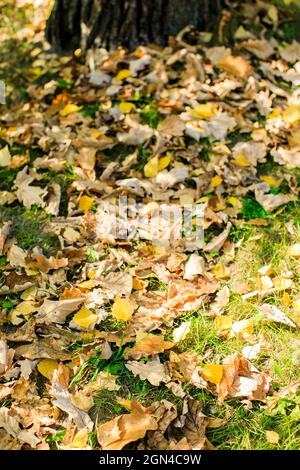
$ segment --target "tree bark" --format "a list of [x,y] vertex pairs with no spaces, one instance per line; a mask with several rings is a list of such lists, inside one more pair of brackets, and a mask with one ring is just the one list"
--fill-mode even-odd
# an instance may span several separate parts
[[47,24],[46,37],[56,50],[62,52],[74,50],[79,47],[86,49],[94,45],[101,46],[112,49],[122,45],[131,49],[141,44],[154,43],[161,45],[166,43],[169,35],[175,35],[187,25],[193,25],[198,29],[202,30],[216,17],[221,7],[221,0],[56,0],[53,9]]

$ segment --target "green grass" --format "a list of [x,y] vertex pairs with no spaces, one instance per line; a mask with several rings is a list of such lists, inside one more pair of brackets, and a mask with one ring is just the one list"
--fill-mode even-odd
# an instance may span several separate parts
[[46,255],[50,256],[56,254],[60,247],[59,239],[56,235],[47,231],[45,227],[51,216],[42,209],[36,206],[32,206],[31,209],[25,209],[18,206],[13,207],[4,207],[1,214],[3,221],[11,221],[12,223],[10,234],[10,237],[15,239],[19,247],[25,250],[31,250],[37,246],[41,248]]

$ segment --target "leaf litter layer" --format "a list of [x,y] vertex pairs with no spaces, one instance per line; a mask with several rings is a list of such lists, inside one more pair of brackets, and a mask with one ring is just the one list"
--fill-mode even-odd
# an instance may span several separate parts
[[[230,9],[221,18],[217,38],[207,33],[182,32],[163,49],[144,45],[131,52],[120,49],[111,53],[103,49],[88,51],[85,59],[79,50],[71,58],[53,55],[43,40],[45,11],[20,0],[13,9],[10,2],[3,2],[0,19],[1,55],[0,78],[7,84],[7,105],[0,107],[0,189],[1,211],[0,248],[1,297],[0,330],[0,441],[2,449],[182,449],[299,449],[299,317],[300,307],[299,274],[300,253],[299,224],[300,113],[299,88],[300,44],[290,36],[290,15],[266,2],[253,3],[238,10],[239,26],[233,26],[236,17]],[[151,242],[143,224],[125,238],[114,236],[107,208],[115,207],[119,198],[127,196],[129,203],[142,203],[147,219],[157,223],[158,204],[178,205],[200,204],[204,212],[204,240],[193,239],[187,247],[181,239],[172,245]]]

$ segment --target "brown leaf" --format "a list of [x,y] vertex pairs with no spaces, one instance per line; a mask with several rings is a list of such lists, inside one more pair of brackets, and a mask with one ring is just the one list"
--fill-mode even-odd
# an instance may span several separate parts
[[23,357],[30,360],[46,358],[44,359],[58,359],[62,361],[69,360],[72,356],[72,354],[62,349],[60,342],[53,338],[43,338],[29,345],[23,345],[16,348],[15,351],[16,356]]
[[260,372],[246,359],[237,353],[235,353],[225,358],[223,362],[223,375],[221,383],[217,387],[217,391],[219,402],[222,403],[226,398],[231,397],[240,398],[244,397],[250,400],[263,400],[265,399],[270,387],[271,379],[266,373]]
[[236,77],[239,78],[245,79],[249,77],[253,72],[253,70],[251,66],[249,61],[240,56],[236,56],[236,57],[230,55],[223,58],[219,61],[217,65],[224,70],[230,73]]
[[171,115],[166,118],[162,121],[158,127],[158,131],[159,130],[161,134],[168,136],[182,136],[185,129],[185,124],[183,120],[177,115]]
[[126,350],[126,357],[139,360],[142,356],[147,356],[157,354],[173,347],[173,343],[169,341],[165,341],[163,336],[158,335],[148,334],[141,339],[137,341],[133,348]]
[[130,402],[131,408],[131,413],[122,415],[97,427],[97,438],[99,443],[103,450],[122,450],[129,442],[134,442],[145,437],[147,431],[152,430],[156,430],[158,426],[149,409],[145,408],[137,402],[132,401]]
[[205,435],[206,429],[209,423],[209,419],[202,412],[202,406],[201,402],[193,399],[189,399],[184,402],[183,413],[181,419],[184,423],[182,430],[186,438],[191,450],[204,450],[211,449],[212,447]]

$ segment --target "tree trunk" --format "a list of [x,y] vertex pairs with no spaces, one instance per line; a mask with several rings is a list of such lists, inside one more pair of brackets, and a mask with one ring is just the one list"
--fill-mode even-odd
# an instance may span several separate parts
[[169,35],[175,35],[187,25],[193,25],[198,29],[203,30],[216,16],[220,10],[221,0],[92,0],[56,0],[47,25],[46,37],[57,51],[72,51],[79,47],[85,49],[95,45],[101,46],[111,49],[121,45],[132,49],[141,44],[154,43],[161,45],[166,43]]

